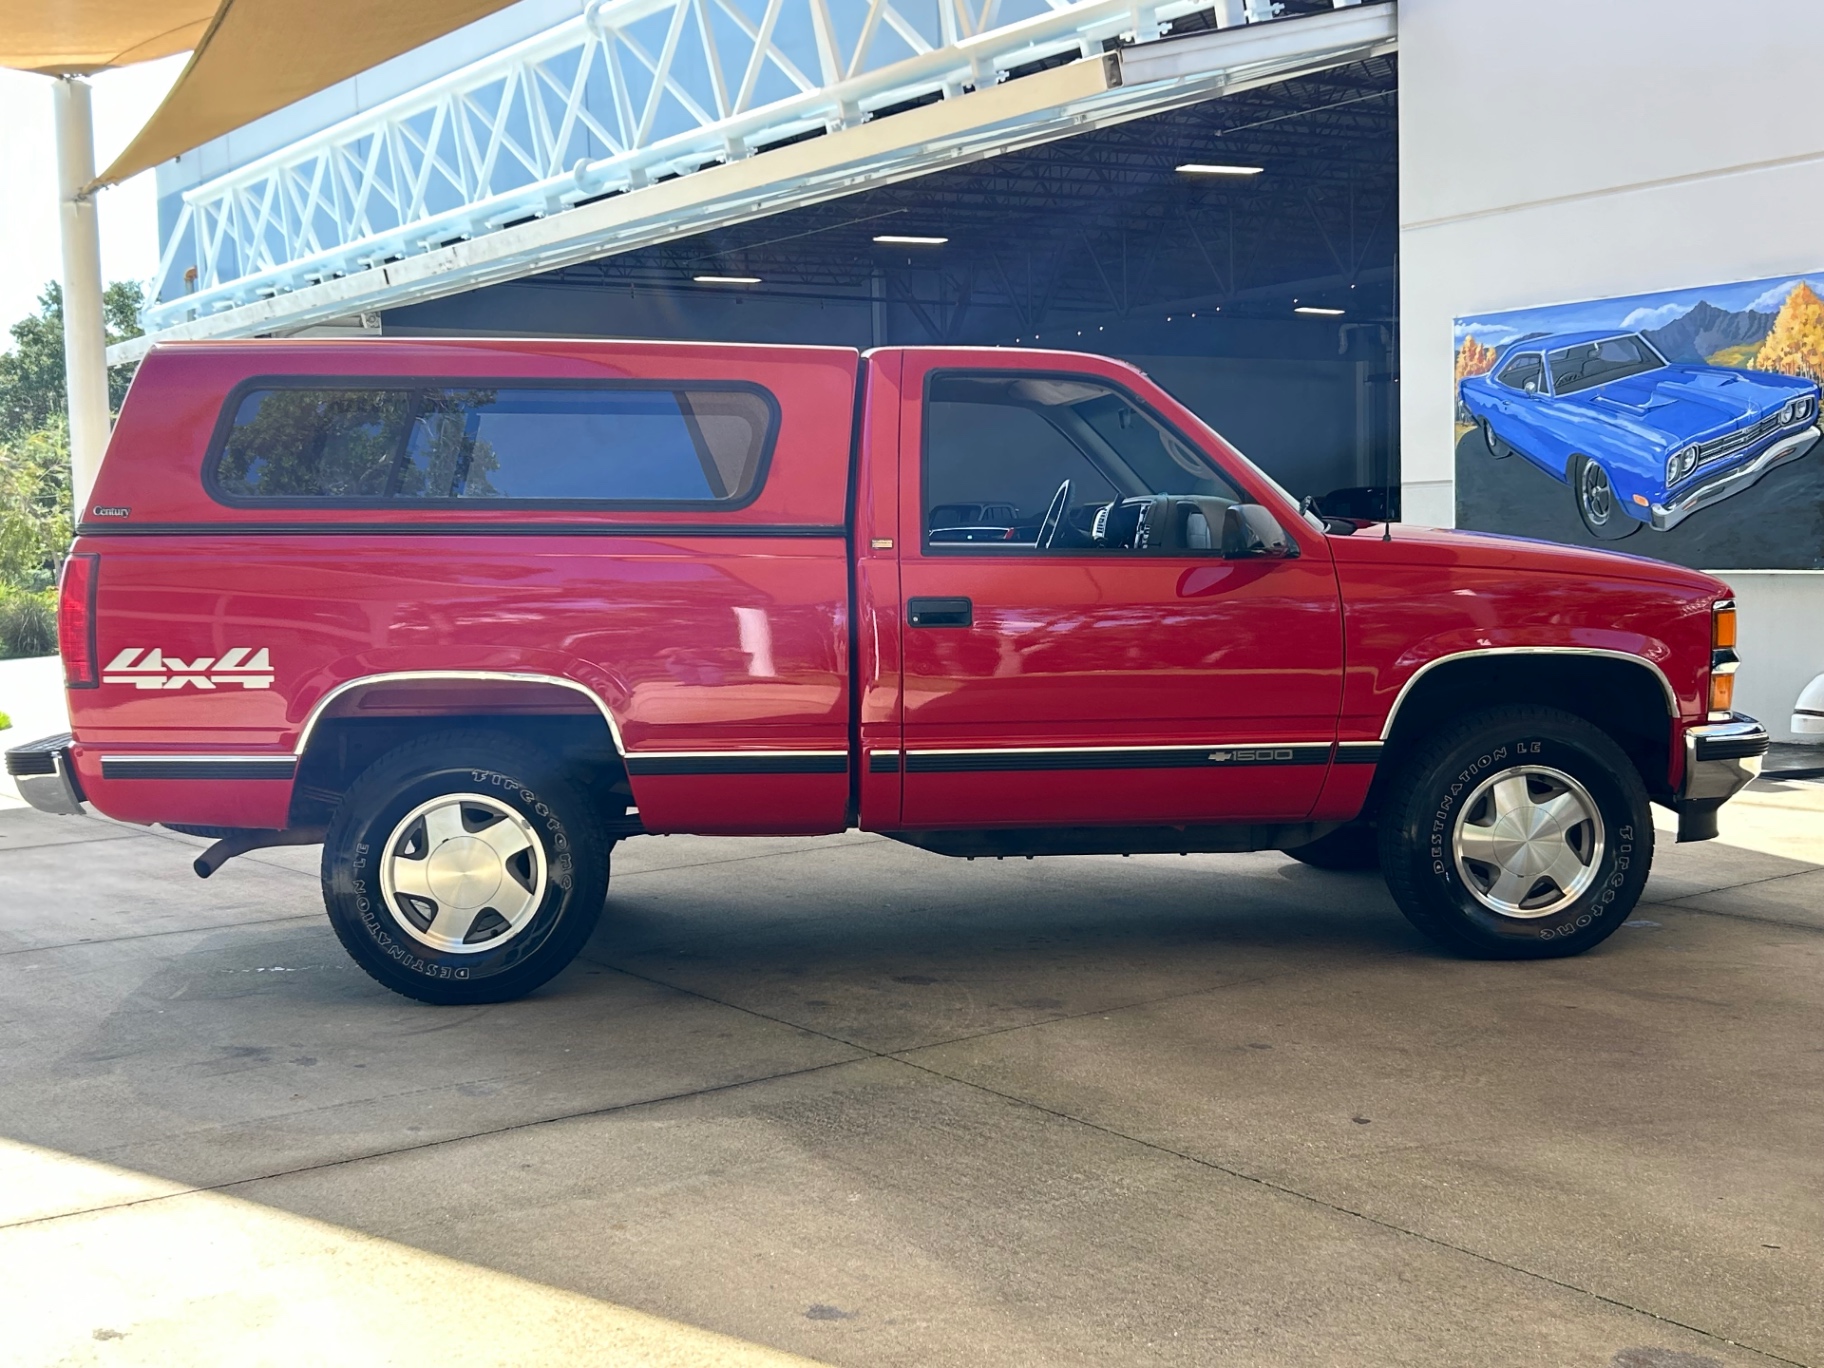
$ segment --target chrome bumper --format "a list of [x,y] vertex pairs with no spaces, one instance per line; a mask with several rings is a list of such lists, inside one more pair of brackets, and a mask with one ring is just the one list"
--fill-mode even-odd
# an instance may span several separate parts
[[1684,736],[1685,760],[1683,781],[1674,806],[1680,817],[1678,839],[1682,842],[1714,838],[1717,833],[1716,813],[1720,806],[1760,774],[1763,760],[1772,740],[1761,722],[1741,714],[1733,714],[1728,722],[1698,725],[1687,729]]
[[1814,425],[1775,443],[1747,465],[1699,485],[1665,504],[1650,505],[1650,524],[1657,530],[1669,530],[1694,512],[1728,497],[1756,483],[1768,470],[1804,455],[1818,440],[1821,434],[1820,426]]
[[24,799],[37,810],[60,815],[83,815],[82,795],[70,763],[69,749],[73,741],[72,734],[64,733],[6,751],[6,769]]

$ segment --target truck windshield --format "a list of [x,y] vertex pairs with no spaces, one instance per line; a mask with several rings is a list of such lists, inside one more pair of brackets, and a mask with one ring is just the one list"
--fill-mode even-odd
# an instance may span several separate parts
[[1561,396],[1663,367],[1666,363],[1646,340],[1638,335],[1626,335],[1568,347],[1546,353],[1554,394]]

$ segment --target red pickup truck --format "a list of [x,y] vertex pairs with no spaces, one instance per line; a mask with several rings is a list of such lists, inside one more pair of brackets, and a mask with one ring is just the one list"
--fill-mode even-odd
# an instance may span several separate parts
[[1663,563],[1488,536],[1326,519],[1308,511],[1136,368],[1095,356],[1015,349],[880,349],[561,341],[390,341],[185,344],[154,349],[135,379],[61,579],[60,635],[74,732],[9,752],[8,766],[31,803],[218,838],[197,871],[258,845],[322,843],[327,911],[345,947],[383,985],[434,1003],[504,1000],[540,985],[575,956],[604,908],[611,846],[637,833],[814,834],[856,827],[953,857],[1279,849],[1317,866],[1379,868],[1413,922],[1460,953],[1513,958],[1577,954],[1611,934],[1640,896],[1654,847],[1650,800],[1676,810],[1683,840],[1715,835],[1715,809],[1757,772],[1767,732],[1730,710],[1735,616],[1725,584]]

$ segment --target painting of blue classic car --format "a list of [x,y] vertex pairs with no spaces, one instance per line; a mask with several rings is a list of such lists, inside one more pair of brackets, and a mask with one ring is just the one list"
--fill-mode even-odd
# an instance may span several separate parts
[[1641,332],[1587,331],[1522,337],[1505,345],[1486,373],[1465,376],[1459,383],[1460,418],[1478,427],[1489,457],[1502,458],[1517,454],[1570,487],[1583,526],[1597,539],[1616,540],[1647,526],[1664,532],[1699,511],[1747,489],[1777,466],[1800,459],[1819,441],[1819,384],[1801,376],[1704,364],[1672,363]]

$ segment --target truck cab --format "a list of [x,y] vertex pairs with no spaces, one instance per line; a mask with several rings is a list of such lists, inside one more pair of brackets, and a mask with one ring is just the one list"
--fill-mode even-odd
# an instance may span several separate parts
[[135,379],[63,574],[60,628],[73,731],[8,753],[31,802],[214,837],[197,871],[261,844],[322,842],[325,903],[341,941],[386,986],[432,1002],[497,1000],[531,991],[574,957],[602,913],[613,845],[643,833],[816,834],[858,827],[949,856],[1279,850],[1323,867],[1380,867],[1406,915],[1456,951],[1511,958],[1578,953],[1609,935],[1637,900],[1652,857],[1651,801],[1679,812],[1681,840],[1715,835],[1715,809],[1755,774],[1768,734],[1731,710],[1734,604],[1719,580],[1658,562],[1500,538],[1316,517],[1138,369],[1098,356],[1016,349],[891,349],[467,340],[178,344],[154,349]]

